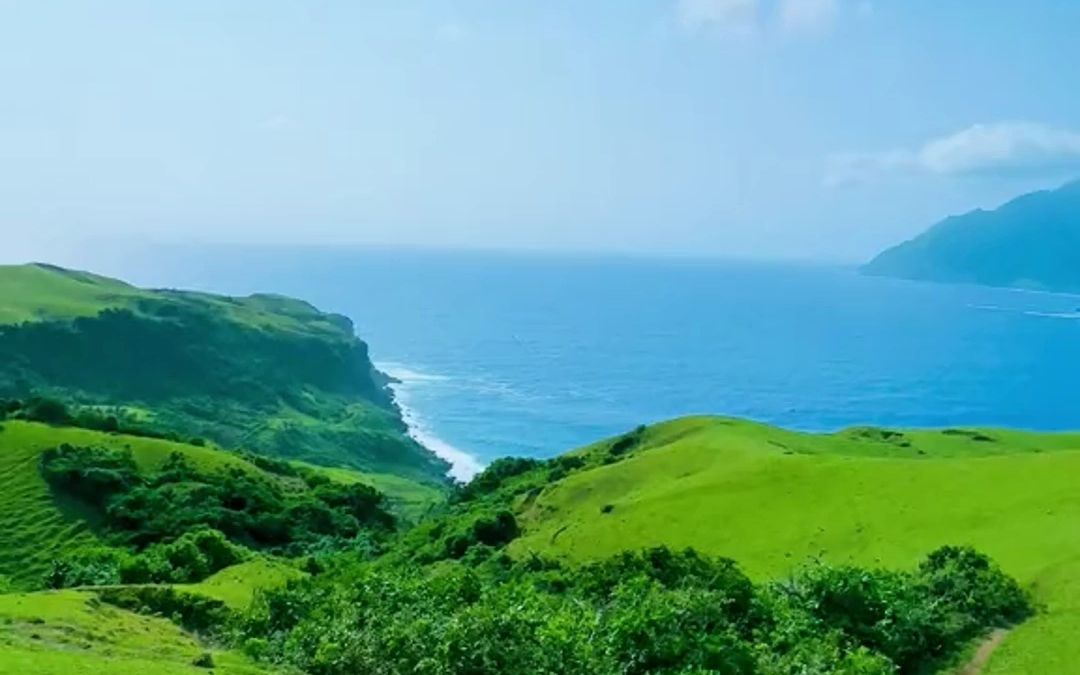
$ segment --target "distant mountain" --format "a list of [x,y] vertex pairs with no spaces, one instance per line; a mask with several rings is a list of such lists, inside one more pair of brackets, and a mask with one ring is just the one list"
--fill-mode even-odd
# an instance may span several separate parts
[[873,275],[946,282],[956,282],[1068,292],[1080,292],[1080,181],[1074,181],[1058,189],[1025,194],[992,211],[976,210],[966,214],[947,218],[915,238],[884,251],[863,268],[862,272]]

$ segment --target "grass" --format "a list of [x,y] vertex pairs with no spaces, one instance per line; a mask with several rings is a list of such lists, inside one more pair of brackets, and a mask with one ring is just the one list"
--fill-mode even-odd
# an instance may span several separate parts
[[24,675],[141,675],[152,673],[164,675],[203,675],[212,671],[192,665],[201,654],[210,653],[214,664],[213,672],[223,675],[258,675],[267,672],[237,653],[207,648],[167,619],[134,614],[100,602],[92,591],[67,590],[24,594],[0,595],[0,672]]
[[[970,544],[996,558],[1006,571],[1031,586],[1046,612],[1011,633],[990,659],[987,674],[1072,672],[1069,665],[1080,661],[1080,644],[1070,637],[1080,631],[1080,539],[1075,536],[1080,510],[1076,478],[1080,473],[1080,435],[988,430],[906,431],[899,434],[862,428],[829,435],[800,434],[742,421],[714,418],[687,418],[648,429],[639,448],[623,461],[574,474],[520,505],[526,534],[512,545],[515,552],[535,551],[576,560],[597,558],[629,548],[654,545],[687,546],[737,560],[752,576],[762,579],[782,576],[804,559],[910,568],[926,552],[945,544]],[[584,451],[604,452],[603,444]]]
[[[253,473],[265,473],[242,457],[211,447],[201,447],[157,439],[108,434],[79,428],[57,427],[21,421],[0,422],[0,576],[8,577],[19,587],[27,588],[35,586],[59,552],[98,543],[93,515],[76,503],[58,499],[42,477],[38,468],[39,456],[44,450],[65,443],[77,446],[91,446],[130,451],[141,470],[149,472],[159,469],[174,452],[184,455],[193,465],[207,472],[234,468]],[[306,465],[341,483],[364,482],[386,493],[391,509],[407,522],[413,522],[446,497],[444,491],[436,486],[388,474],[364,473],[344,468],[332,468]],[[275,480],[291,485],[290,479],[264,474]]]
[[257,592],[283,586],[291,580],[305,577],[304,573],[285,563],[260,557],[225,569],[197,584],[178,586],[176,588],[221,601],[232,609],[243,609],[250,605]]
[[0,305],[0,325],[29,321],[92,316],[109,307],[127,306],[143,295],[142,291],[121,282],[86,273],[73,272],[45,265],[23,265],[19,266],[0,266],[0,296],[5,300]]
[[446,488],[387,473],[363,472],[347,468],[326,467],[299,462],[295,464],[313,469],[337,482],[346,484],[363,483],[371,486],[383,493],[387,498],[393,513],[409,523],[415,523],[446,499]]
[[365,471],[405,475],[423,482],[439,482],[449,466],[411,439],[385,385],[385,378],[372,367],[366,344],[357,338],[348,318],[322,312],[304,301],[273,295],[233,297],[177,290],[143,290],[115,280],[45,265],[0,266],[0,397],[25,399],[31,392],[89,406],[132,410],[161,430],[202,437],[229,448],[244,448],[267,455],[334,466],[347,465]]
[[5,298],[0,305],[0,324],[20,323],[26,321],[59,320],[95,316],[103,310],[122,308],[138,311],[139,302],[164,299],[199,307],[224,316],[240,325],[270,330],[280,330],[299,334],[351,338],[351,330],[340,318],[324,314],[306,302],[281,296],[260,294],[239,298],[187,291],[141,289],[114,279],[44,264],[0,265],[0,297]]
[[58,500],[42,477],[38,468],[39,455],[45,450],[63,443],[79,446],[92,446],[131,451],[138,465],[148,471],[158,468],[172,453],[181,453],[199,468],[213,470],[233,466],[253,472],[261,471],[241,458],[221,451],[155,439],[108,434],[76,428],[60,428],[20,421],[8,421],[0,425],[0,573],[22,587],[35,585],[58,553],[85,545],[98,544],[93,517],[77,503]]

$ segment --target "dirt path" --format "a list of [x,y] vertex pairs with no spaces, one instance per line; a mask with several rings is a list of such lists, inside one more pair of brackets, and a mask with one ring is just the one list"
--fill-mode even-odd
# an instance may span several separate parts
[[957,671],[957,675],[980,675],[994,651],[1004,639],[1009,631],[1004,629],[996,629],[981,643],[972,657],[966,665],[961,669]]

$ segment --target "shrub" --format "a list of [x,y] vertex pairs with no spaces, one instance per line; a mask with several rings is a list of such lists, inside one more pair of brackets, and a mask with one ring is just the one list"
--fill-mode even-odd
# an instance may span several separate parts
[[98,590],[98,596],[102,601],[127,610],[150,615],[158,615],[168,617],[187,630],[206,635],[214,635],[222,632],[231,624],[232,614],[224,603],[218,600],[183,592],[167,586],[130,586]]
[[454,496],[454,501],[463,502],[473,500],[486,495],[490,495],[501,487],[508,479],[525,473],[541,465],[541,461],[529,458],[508,457],[497,459],[490,464],[467,484],[459,487]]
[[608,450],[609,456],[616,458],[621,456],[632,450],[639,445],[647,429],[644,425],[640,425],[632,431],[618,438],[610,445]]
[[192,583],[200,581],[225,568],[248,559],[249,552],[228,542],[220,532],[209,530],[198,530],[186,534],[173,542],[154,545],[139,553],[133,553],[123,549],[104,547],[77,549],[54,561],[44,579],[45,586],[51,588],[124,584],[169,583]]
[[305,490],[287,492],[276,482],[237,468],[212,472],[203,471],[190,464],[182,454],[174,453],[157,472],[141,476],[130,453],[92,448],[78,448],[65,445],[42,454],[41,472],[54,488],[83,500],[102,511],[106,526],[126,542],[138,548],[179,539],[187,532],[206,528],[219,531],[232,540],[252,547],[269,549],[296,556],[310,549],[343,548],[364,531],[390,532],[394,527],[394,519],[387,511],[383,495],[368,485],[327,483]]
[[71,494],[93,505],[102,506],[115,496],[131,489],[141,481],[138,474],[136,465],[130,451],[119,452],[95,448],[75,447],[63,443],[58,447],[49,449],[42,453],[40,460],[40,468],[44,477],[54,488]]
[[53,425],[63,425],[68,424],[72,421],[72,417],[64,403],[58,400],[45,397],[31,397],[22,407],[22,417],[27,420]]

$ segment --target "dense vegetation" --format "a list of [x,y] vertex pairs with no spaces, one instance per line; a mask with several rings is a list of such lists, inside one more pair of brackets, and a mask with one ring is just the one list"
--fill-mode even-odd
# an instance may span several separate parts
[[[175,441],[184,441],[180,433],[160,429],[151,424],[134,419],[121,408],[102,409],[93,407],[82,407],[74,411],[63,401],[52,398],[33,395],[24,400],[14,399],[0,399],[0,420],[7,419],[24,420],[58,426],[68,426],[102,432]],[[195,446],[202,446],[206,444],[205,438],[190,438],[185,441]]]
[[347,566],[267,594],[243,618],[238,631],[249,653],[319,675],[355,673],[683,673],[688,672],[788,674],[815,673],[879,674],[919,672],[956,653],[965,643],[994,627],[1020,621],[1031,611],[1026,595],[983,556],[965,548],[934,551],[911,573],[813,565],[783,583],[754,585],[732,561],[658,548],[575,568],[533,557],[517,562],[498,554],[482,564],[399,569],[367,565]]
[[394,529],[394,519],[384,508],[383,496],[368,485],[335,483],[315,471],[290,469],[291,483],[278,482],[236,467],[215,471],[200,470],[179,454],[172,454],[160,469],[148,474],[140,471],[130,452],[62,444],[41,454],[41,472],[54,490],[91,506],[116,545],[75,550],[55,561],[45,581],[51,587],[124,583],[194,582],[246,558],[248,548],[292,557],[359,546],[372,546]]
[[917,237],[881,253],[863,269],[870,274],[939,281],[975,283],[1072,292],[1080,291],[1080,182],[1074,182],[1055,190],[1026,194],[992,211],[977,210],[964,215],[948,218]]
[[[187,437],[208,438],[225,447],[242,447],[264,454],[386,472],[438,483],[447,465],[410,439],[386,387],[387,379],[372,366],[365,343],[356,338],[348,318],[323,313],[300,301],[263,294],[241,299],[174,291],[146,291],[95,276],[42,266],[0,267],[0,294],[11,307],[0,308],[0,344],[0,397],[26,399],[35,393],[88,406],[105,406],[152,419],[155,427]],[[21,306],[28,297],[43,311]]]
[[[47,587],[104,586],[98,597],[126,610],[164,616],[270,666],[293,667],[314,675],[415,672],[447,674],[521,672],[606,673],[846,673],[852,675],[925,672],[956,659],[966,645],[995,628],[1020,622],[1033,611],[1028,595],[986,557],[968,548],[945,547],[932,553],[913,570],[903,571],[812,563],[783,581],[755,583],[731,560],[661,546],[577,565],[539,555],[510,555],[507,548],[523,535],[522,512],[543,492],[570,478],[612,468],[650,451],[650,430],[641,428],[581,452],[545,461],[513,458],[495,461],[470,484],[457,488],[443,512],[396,536],[379,494],[367,486],[332,483],[316,470],[254,455],[249,464],[203,468],[176,453],[149,471],[123,450],[61,444],[40,454],[40,472],[58,495],[81,502],[97,513],[110,545],[76,548],[57,559],[43,581]],[[255,595],[254,603],[231,607],[204,595],[175,591],[159,584],[190,584],[253,558],[260,551],[290,556],[310,574]]]

